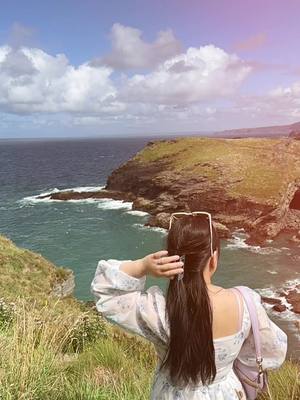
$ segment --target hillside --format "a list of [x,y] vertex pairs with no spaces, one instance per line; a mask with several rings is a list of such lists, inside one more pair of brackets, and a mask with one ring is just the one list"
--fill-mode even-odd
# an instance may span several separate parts
[[47,301],[57,302],[58,298],[64,300],[58,303],[58,309],[63,302],[65,308],[69,305],[73,310],[80,309],[79,303],[73,298],[72,294],[75,284],[72,270],[64,268],[57,267],[40,255],[26,249],[19,248],[11,241],[5,237],[0,235],[0,296],[12,301],[17,298],[29,301],[38,308],[42,307]]
[[[153,371],[155,358],[152,346],[143,340],[122,332],[116,327],[107,323],[95,309],[93,302],[82,302],[73,297],[71,288],[74,277],[70,270],[59,268],[38,254],[18,247],[10,240],[0,235],[0,400],[72,400],[87,399],[91,400],[108,399],[130,400],[147,399],[150,387],[151,375],[148,370]],[[64,282],[69,282],[62,292],[61,288]]]
[[231,129],[222,131],[214,132],[212,136],[215,137],[228,138],[239,137],[243,138],[250,137],[267,137],[271,138],[282,137],[288,137],[292,132],[296,131],[300,131],[300,122],[299,122],[288,125],[268,126],[265,127],[249,128]]
[[292,139],[268,139],[264,138],[228,139],[194,138],[195,137],[151,142],[130,160],[119,167],[109,176],[105,190],[122,192],[125,199],[133,199],[133,208],[149,212],[152,216],[149,222],[152,225],[167,227],[170,213],[181,210],[206,210],[211,212],[215,221],[219,223],[220,232],[224,235],[230,235],[236,228],[244,228],[250,235],[249,242],[261,244],[268,238],[272,238],[284,231],[296,234],[300,225],[300,179],[300,161],[298,157],[300,150],[300,142]]

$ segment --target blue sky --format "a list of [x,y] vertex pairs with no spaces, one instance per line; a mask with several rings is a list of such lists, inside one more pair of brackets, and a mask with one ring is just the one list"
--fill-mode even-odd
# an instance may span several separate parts
[[300,120],[300,63],[298,50],[300,3],[295,0],[285,2],[272,0],[242,2],[237,0],[187,1],[91,1],[8,1],[2,0],[1,4],[3,12],[0,17],[0,137],[22,137],[136,135],[173,132],[210,131],[234,128],[293,123]]

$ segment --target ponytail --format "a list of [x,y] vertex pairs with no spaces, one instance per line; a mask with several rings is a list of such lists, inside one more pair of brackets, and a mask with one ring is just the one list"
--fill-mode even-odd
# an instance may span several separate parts
[[[199,384],[200,379],[203,385],[212,383],[216,375],[215,355],[212,330],[212,324],[213,316],[209,297],[206,284],[203,275],[203,270],[210,257],[209,246],[205,245],[203,240],[191,241],[183,248],[180,244],[187,243],[179,240],[184,238],[184,230],[180,231],[181,235],[176,235],[176,230],[174,234],[169,233],[168,240],[168,246],[169,254],[185,255],[184,274],[183,279],[178,280],[176,277],[170,281],[166,297],[166,314],[168,319],[170,330],[170,337],[166,356],[161,365],[161,369],[167,369],[171,380],[174,385]],[[189,234],[193,228],[189,225]],[[217,239],[216,233],[214,229],[214,238]],[[173,247],[179,245],[179,250]],[[195,252],[195,245],[197,248]]]

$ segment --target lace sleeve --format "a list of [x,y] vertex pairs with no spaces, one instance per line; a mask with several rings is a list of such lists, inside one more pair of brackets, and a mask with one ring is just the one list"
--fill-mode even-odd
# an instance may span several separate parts
[[[127,274],[119,268],[123,261],[110,259],[108,260],[100,260],[97,266],[94,278],[91,284],[91,293],[95,295],[96,307],[99,312],[110,321],[120,326],[126,330],[141,335],[155,344],[165,344],[167,340],[167,336],[165,322],[165,299],[161,289],[157,286],[153,286],[146,290],[145,289],[146,276],[138,279]],[[127,262],[132,260],[123,260]]]

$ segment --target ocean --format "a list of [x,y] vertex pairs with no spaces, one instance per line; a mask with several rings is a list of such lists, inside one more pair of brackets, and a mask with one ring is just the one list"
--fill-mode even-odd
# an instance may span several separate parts
[[[71,201],[65,202],[36,199],[37,195],[64,189],[95,190],[103,188],[110,173],[144,147],[154,137],[140,137],[140,138],[41,140],[0,140],[0,233],[8,237],[21,247],[30,249],[40,254],[58,266],[70,268],[74,271],[76,286],[74,295],[81,300],[93,300],[89,287],[99,259],[135,259],[165,248],[166,231],[159,228],[144,227],[148,214],[132,210],[132,203],[108,199]],[[267,247],[250,246],[245,243],[246,235],[240,230],[234,233],[234,239],[222,241],[221,258],[214,279],[215,284],[227,287],[238,285],[246,285],[256,289],[261,295],[272,296],[276,288],[293,287],[300,282],[299,264],[300,260],[300,248],[288,241],[284,235],[273,241],[269,242]],[[289,341],[289,354],[300,360],[300,338],[297,334],[294,322],[298,317],[289,310],[279,314],[271,310],[271,306],[267,306],[272,319],[288,333]],[[155,279],[150,277],[147,281],[147,286],[156,284],[165,289],[168,281],[164,279]]]

